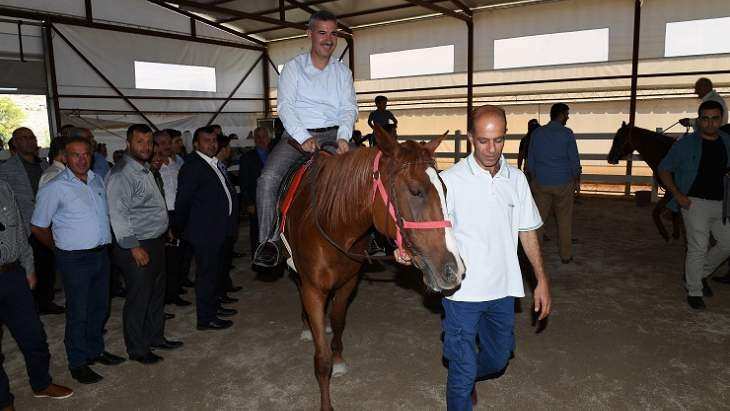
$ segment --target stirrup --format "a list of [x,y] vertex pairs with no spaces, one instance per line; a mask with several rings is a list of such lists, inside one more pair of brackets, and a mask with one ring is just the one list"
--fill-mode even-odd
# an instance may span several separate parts
[[[278,266],[281,256],[281,252],[278,245],[274,242],[268,240],[263,242],[258,245],[255,251],[253,260],[251,264],[255,265],[268,268],[272,268]],[[266,246],[274,247],[275,251],[273,258],[265,259],[260,255],[265,251],[263,251]]]

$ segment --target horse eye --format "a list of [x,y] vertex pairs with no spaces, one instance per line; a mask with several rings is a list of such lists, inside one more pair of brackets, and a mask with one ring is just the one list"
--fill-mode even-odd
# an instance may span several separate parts
[[422,198],[425,196],[424,191],[417,187],[409,187],[409,190],[412,196]]

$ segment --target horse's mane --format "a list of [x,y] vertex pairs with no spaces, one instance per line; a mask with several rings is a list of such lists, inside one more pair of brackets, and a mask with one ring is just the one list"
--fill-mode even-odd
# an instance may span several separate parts
[[[656,141],[663,144],[671,146],[676,140],[664,134],[660,133],[647,129],[635,126],[632,128],[640,132],[640,136]],[[628,125],[625,127],[630,128]]]
[[319,155],[314,164],[313,170],[307,176],[314,189],[315,200],[313,205],[317,212],[320,222],[331,230],[335,230],[340,226],[349,222],[356,214],[354,210],[365,205],[372,188],[372,165],[377,149],[369,148],[360,148],[344,154],[331,156],[325,155]]

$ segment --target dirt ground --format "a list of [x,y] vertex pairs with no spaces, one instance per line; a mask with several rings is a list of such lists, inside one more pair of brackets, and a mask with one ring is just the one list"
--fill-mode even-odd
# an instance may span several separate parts
[[[529,315],[530,297],[522,300],[523,311],[516,314],[517,349],[504,377],[478,383],[479,409],[726,409],[730,408],[730,286],[713,283],[715,296],[706,300],[708,310],[699,313],[688,308],[680,281],[684,251],[682,242],[664,243],[650,223],[650,208],[637,208],[633,202],[617,199],[583,198],[576,207],[575,264],[563,265],[559,261],[553,223],[547,226],[553,240],[545,244],[546,263],[553,285],[554,311],[544,332],[536,334]],[[185,341],[184,349],[162,354],[166,361],[153,367],[130,362],[114,367],[94,366],[106,379],[90,387],[74,383],[67,370],[63,343],[64,317],[43,316],[52,355],[52,373],[56,382],[74,387],[76,394],[63,402],[32,398],[21,356],[7,332],[2,345],[18,410],[315,410],[319,405],[318,387],[313,376],[312,343],[300,341],[299,302],[294,284],[285,277],[273,283],[255,282],[246,257],[238,260],[234,281],[245,289],[235,295],[242,300],[232,306],[239,310],[234,327],[222,332],[196,332],[194,307],[167,309],[178,316],[167,323],[167,336]],[[332,381],[333,406],[341,410],[445,410],[445,370],[441,360],[439,299],[422,295],[418,273],[389,268],[368,274],[371,278],[397,281],[362,281],[350,310],[344,342],[350,373]],[[122,300],[115,298],[108,326],[107,349],[115,354],[124,354],[120,317]],[[240,249],[247,249],[244,237]]]

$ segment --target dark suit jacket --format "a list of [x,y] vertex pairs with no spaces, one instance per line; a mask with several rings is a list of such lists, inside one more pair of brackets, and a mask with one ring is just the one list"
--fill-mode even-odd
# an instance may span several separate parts
[[175,225],[178,233],[182,233],[182,237],[192,244],[218,244],[222,245],[226,237],[234,236],[237,230],[238,201],[235,189],[229,184],[228,189],[232,197],[233,206],[231,215],[228,215],[228,199],[217,174],[205,160],[194,152],[187,156],[178,176],[178,188],[175,205]]
[[256,205],[256,198],[257,180],[260,175],[263,168],[263,165],[257,153],[255,148],[245,152],[241,157],[239,168],[239,178],[241,193],[241,200],[245,206]]

